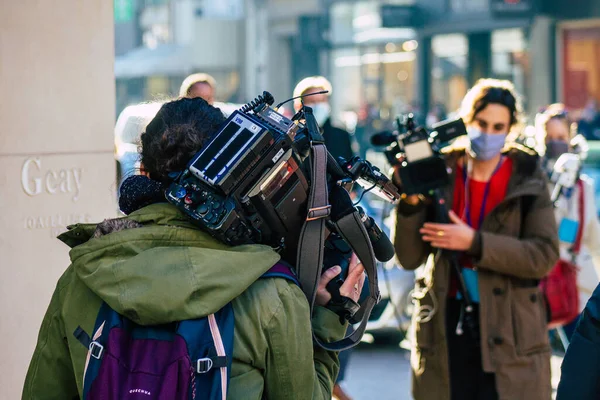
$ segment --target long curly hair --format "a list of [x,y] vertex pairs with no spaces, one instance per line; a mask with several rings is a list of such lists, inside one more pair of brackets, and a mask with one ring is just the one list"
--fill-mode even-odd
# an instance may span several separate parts
[[169,182],[169,173],[182,171],[191,159],[218,130],[226,119],[219,109],[210,105],[203,98],[182,98],[164,104],[160,109],[154,119],[149,123],[141,137],[141,162],[143,170],[150,178],[164,183]]

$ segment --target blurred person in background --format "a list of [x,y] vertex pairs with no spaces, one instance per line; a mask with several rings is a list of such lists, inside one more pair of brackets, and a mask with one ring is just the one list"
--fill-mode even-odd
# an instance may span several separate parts
[[581,116],[578,122],[578,130],[586,139],[591,140],[600,140],[600,111],[597,102],[595,98],[591,97],[587,104],[581,112]]
[[[221,309],[231,302],[234,312],[233,353],[226,356],[232,360],[227,399],[312,399],[329,400],[339,367],[337,352],[327,351],[313,344],[310,309],[306,296],[297,284],[282,278],[261,278],[281,257],[267,245],[227,246],[197,227],[173,205],[166,202],[165,192],[176,175],[186,168],[188,162],[222,125],[225,119],[220,110],[199,98],[182,98],[163,105],[141,136],[141,159],[143,174],[130,177],[121,185],[120,208],[128,217],[106,220],[99,224],[81,224],[73,226],[59,238],[71,247],[71,264],[60,278],[39,332],[38,342],[29,367],[23,390],[22,399],[81,399],[88,351],[75,337],[74,330],[79,326],[86,332],[92,332],[100,308],[104,302],[136,324],[146,326],[202,318]],[[346,329],[338,315],[324,307],[332,297],[326,289],[327,283],[341,272],[340,266],[326,269],[319,282],[312,320],[315,335],[325,342],[341,339]],[[354,257],[350,262],[349,275],[340,289],[342,295],[358,300],[364,279],[362,264]]]
[[[415,311],[411,330],[414,337],[411,359],[414,400],[447,400],[530,399],[549,400],[551,395],[550,351],[544,300],[538,288],[539,280],[547,274],[558,258],[557,230],[547,188],[547,179],[535,152],[512,142],[519,128],[521,105],[513,85],[507,81],[485,79],[479,81],[467,94],[463,100],[460,113],[468,129],[468,140],[454,142],[445,156],[452,176],[444,198],[450,212],[450,225],[432,222],[432,202],[424,196],[406,196],[398,205],[395,241],[396,254],[403,268],[418,269],[415,290]],[[458,283],[458,276],[443,250],[456,252],[467,292],[473,303],[475,321],[473,330],[465,323],[465,302]]]
[[[599,282],[600,256],[600,227],[597,216],[598,212],[595,201],[595,184],[592,178],[580,172],[576,185],[572,188],[562,189],[555,205],[555,213],[557,224],[559,228],[560,250],[560,257],[565,260],[571,262],[578,267],[577,279],[579,294],[579,306],[581,312]],[[549,178],[553,175],[554,165],[559,157],[563,154],[577,151],[575,145],[577,141],[586,140],[579,136],[576,140],[577,125],[571,124],[566,107],[562,104],[552,104],[536,117],[537,132],[540,136],[539,141],[545,145],[545,165]],[[577,324],[578,317],[570,323],[562,327],[568,342]],[[574,247],[578,233],[581,228],[581,249],[575,254]],[[556,184],[550,183],[550,193]],[[580,208],[583,204],[582,214]]]
[[[351,144],[350,135],[347,131],[333,126],[331,120],[331,108],[329,102],[329,97],[332,91],[331,83],[325,78],[321,76],[312,76],[304,79],[297,84],[293,93],[293,97],[311,95],[300,99],[296,99],[294,103],[294,107],[297,112],[301,108],[303,104],[312,108],[316,120],[322,130],[327,150],[337,159],[341,157],[349,161],[354,155]],[[345,374],[348,366],[351,350],[346,350],[339,353],[340,369],[333,391],[334,398],[338,400],[352,400],[342,387],[341,384],[345,378]],[[329,91],[325,94],[309,95],[321,91]],[[352,328],[350,325],[348,329],[348,334],[352,332]]]
[[426,124],[428,128],[435,124],[447,119],[447,114],[445,106],[441,102],[436,102],[431,108],[428,114],[426,120]]
[[216,82],[212,76],[204,73],[195,73],[185,78],[180,88],[179,96],[191,98],[199,97],[204,99],[212,106],[215,100]]
[[331,83],[325,78],[321,76],[312,76],[304,79],[297,84],[293,93],[294,97],[307,95],[322,91],[327,91],[330,93],[313,95],[295,100],[294,106],[296,111],[300,109],[303,103],[312,108],[316,120],[323,132],[323,136],[325,140],[325,144],[328,150],[335,158],[342,157],[346,160],[350,160],[354,155],[352,148],[350,134],[345,130],[332,125],[331,110],[329,100],[332,90]]

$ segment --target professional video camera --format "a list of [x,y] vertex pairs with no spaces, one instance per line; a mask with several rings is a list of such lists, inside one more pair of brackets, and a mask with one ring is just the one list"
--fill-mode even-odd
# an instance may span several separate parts
[[[382,196],[392,201],[400,197],[396,188],[379,170],[360,158],[337,162],[326,150],[311,108],[304,106],[291,120],[275,111],[282,103],[271,109],[274,100],[269,92],[263,94],[232,114],[208,144],[192,159],[167,190],[167,200],[184,212],[201,228],[224,243],[235,245],[255,243],[269,245],[281,253],[283,259],[294,265],[299,279],[312,307],[322,266],[326,220],[328,229],[343,238],[360,258],[369,276],[369,298],[365,308],[361,310],[364,324],[379,297],[374,256],[381,260],[389,260],[393,255],[393,247],[386,236],[371,225],[372,219],[361,217],[344,188],[354,182],[368,186],[367,190],[376,190]],[[336,350],[350,347],[356,343],[358,334],[332,348]]]
[[403,124],[397,119],[398,132],[382,132],[374,135],[371,139],[372,144],[376,146],[386,146],[385,153],[389,163],[393,166],[399,166],[398,170],[402,185],[402,191],[408,195],[419,194],[425,194],[445,186],[450,182],[445,161],[441,155],[442,149],[454,139],[467,134],[466,128],[462,119],[443,121],[433,126],[433,130],[429,132],[424,128],[415,126],[413,115],[409,114]]
[[[273,102],[272,96],[267,91],[252,102],[232,114],[213,138],[190,162],[187,168],[169,188],[167,198],[213,236],[225,243],[235,245],[254,243],[267,244],[280,251],[295,250],[300,227],[306,218],[306,204],[309,191],[310,180],[305,161],[310,151],[310,141],[306,126],[298,122],[301,116],[292,121],[269,107]],[[375,166],[357,157],[349,161],[342,160],[338,162],[328,157],[329,186],[343,186],[356,181],[392,201],[399,197],[397,189]]]

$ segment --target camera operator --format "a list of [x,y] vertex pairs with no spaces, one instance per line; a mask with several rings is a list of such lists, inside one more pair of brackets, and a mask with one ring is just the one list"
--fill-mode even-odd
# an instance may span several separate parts
[[[450,211],[450,224],[442,224],[431,221],[433,206],[427,197],[410,195],[399,203],[395,239],[396,255],[405,269],[415,269],[424,264],[417,274],[415,291],[416,309],[411,330],[415,337],[411,360],[413,372],[413,395],[416,400],[433,399],[472,400],[491,399],[551,399],[550,350],[548,343],[545,306],[538,287],[539,280],[546,275],[558,257],[557,231],[547,187],[547,181],[536,154],[513,144],[511,138],[518,126],[521,107],[511,82],[487,79],[478,82],[467,94],[462,103],[461,116],[467,126],[468,139],[461,149],[457,140],[446,156],[448,169],[452,171],[444,201]],[[466,329],[466,295],[472,305],[472,324]],[[461,276],[450,266],[450,256],[459,260]],[[462,293],[462,279],[467,293]]]
[[[176,207],[165,200],[165,190],[175,173],[183,170],[188,162],[225,121],[221,111],[200,98],[184,98],[164,104],[142,136],[141,159],[144,175],[130,177],[121,187],[120,207],[127,216],[95,224],[74,226],[59,238],[71,246],[71,264],[60,279],[41,327],[37,346],[30,365],[23,392],[23,399],[53,398],[60,399],[83,398],[82,391],[87,349],[73,339],[73,329],[78,326],[90,332],[103,301],[135,323],[141,325],[156,325],[205,317],[231,302],[234,310],[234,332],[232,362],[227,399],[330,399],[339,366],[337,353],[313,345],[309,305],[305,295],[297,284],[282,278],[261,278],[280,258],[270,247],[262,245],[226,246],[195,226]],[[346,329],[338,315],[324,307],[331,297],[325,285],[340,272],[339,266],[327,269],[320,279],[312,322],[317,337],[324,341],[341,340]],[[362,266],[354,256],[350,262],[348,277],[340,289],[341,294],[358,301],[364,279]]]

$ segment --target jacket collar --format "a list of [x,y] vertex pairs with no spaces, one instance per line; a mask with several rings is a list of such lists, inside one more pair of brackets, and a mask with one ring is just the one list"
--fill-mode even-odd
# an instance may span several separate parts
[[[526,148],[518,147],[513,147],[502,153],[513,160],[513,169],[508,186],[506,195],[502,203],[508,202],[517,198],[527,196],[537,196],[547,189],[543,171],[539,163],[539,156],[534,152]],[[459,160],[465,155],[464,149],[452,152],[447,155],[447,164],[449,171],[450,183],[445,189],[444,193],[448,209],[452,209],[454,187],[456,176],[456,172]]]
[[58,239],[73,248],[90,240],[102,225],[111,225],[118,228],[115,230],[121,230],[121,226],[126,225],[129,221],[133,221],[141,226],[148,225],[166,225],[197,229],[188,218],[187,218],[174,206],[167,203],[155,203],[140,209],[132,213],[127,217],[106,220],[100,224],[96,223],[71,225],[67,227],[67,231],[58,236]]

